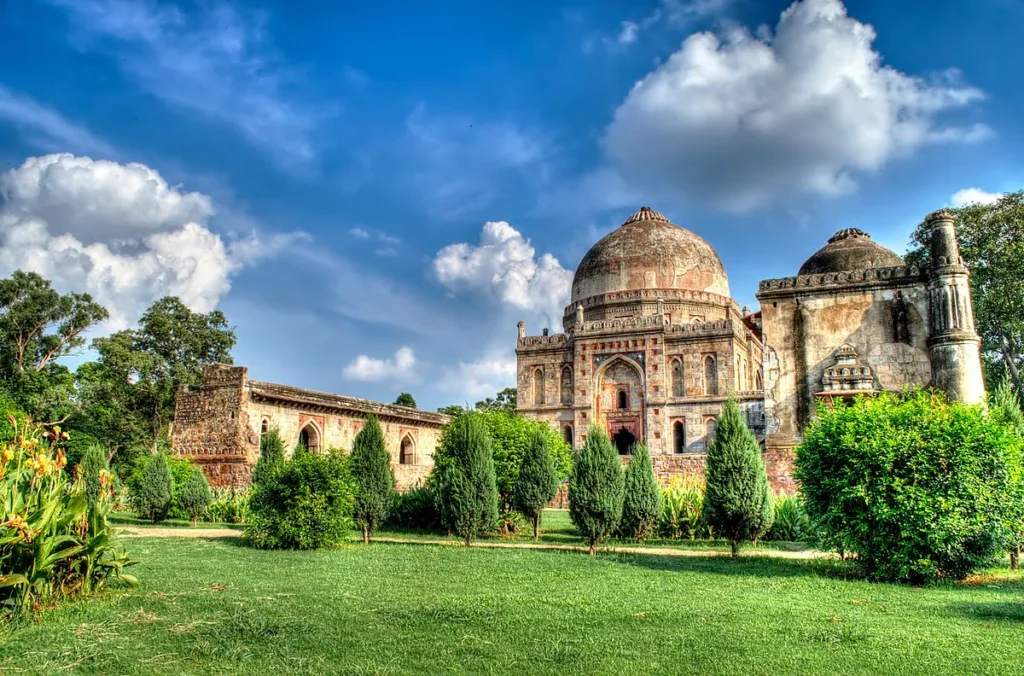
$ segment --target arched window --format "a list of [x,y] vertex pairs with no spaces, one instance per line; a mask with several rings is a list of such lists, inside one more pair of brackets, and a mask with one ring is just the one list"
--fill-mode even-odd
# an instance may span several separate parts
[[561,384],[561,400],[563,405],[571,405],[573,401],[573,375],[571,367],[565,366],[562,371]]
[[713,441],[717,425],[716,418],[708,418],[705,422],[705,446],[709,447]]
[[299,445],[304,446],[309,452],[315,452],[319,450],[320,442],[320,436],[319,432],[314,424],[308,423],[300,432],[298,442]]
[[399,464],[406,465],[415,464],[415,445],[413,440],[410,435],[406,435],[401,442],[399,460]]
[[570,425],[566,425],[563,429],[563,434],[565,441],[569,444],[571,448],[574,446],[574,440],[573,427]]
[[678,454],[685,452],[685,429],[682,421],[676,420],[673,425],[673,434],[674,452]]
[[263,418],[261,422],[260,435],[261,437],[269,432],[269,421],[267,418]]
[[763,389],[762,371],[761,368],[758,368],[755,374],[755,389],[759,391]]
[[681,397],[685,396],[685,390],[683,364],[681,358],[676,357],[672,363],[672,393],[674,397]]
[[704,359],[704,375],[703,390],[705,395],[713,396],[718,394],[717,369],[717,363],[714,355],[707,355]]
[[533,386],[534,403],[536,406],[540,406],[544,404],[544,376],[543,369],[539,368],[533,372]]
[[619,390],[617,394],[617,409],[627,409],[629,406],[628,396],[625,390]]

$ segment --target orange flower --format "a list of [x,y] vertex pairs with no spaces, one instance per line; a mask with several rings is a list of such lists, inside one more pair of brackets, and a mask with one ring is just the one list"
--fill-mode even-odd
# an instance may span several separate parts
[[9,462],[13,459],[14,452],[11,446],[6,446],[0,454],[0,458],[4,463]]
[[63,469],[67,464],[65,451],[62,449],[60,449],[57,454],[56,458],[54,462],[54,467],[58,470]]
[[21,514],[15,514],[10,516],[7,521],[3,523],[4,526],[26,534],[29,532],[29,528],[25,519]]

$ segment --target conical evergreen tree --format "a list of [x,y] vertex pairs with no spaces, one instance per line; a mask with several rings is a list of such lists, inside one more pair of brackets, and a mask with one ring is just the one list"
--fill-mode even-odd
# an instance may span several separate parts
[[621,462],[608,437],[602,429],[592,426],[588,432],[587,440],[575,459],[568,492],[570,507],[570,516],[577,529],[587,539],[591,555],[595,554],[597,546],[615,530],[622,516],[624,484]]
[[260,454],[252,474],[252,483],[259,483],[265,478],[269,470],[284,461],[285,446],[277,427],[273,427],[260,438]]
[[198,519],[204,514],[212,499],[211,491],[204,472],[200,467],[193,467],[188,477],[181,487],[179,497],[179,503],[192,520],[193,526],[197,525]]
[[498,517],[498,496],[491,444],[487,431],[477,414],[467,413],[456,418],[449,423],[442,438],[441,463],[438,469],[436,485],[439,494],[442,519],[449,530],[462,537],[468,547],[473,539],[494,527]]
[[706,488],[704,504],[704,516],[707,523],[729,540],[734,558],[738,556],[740,541],[757,537],[765,521],[766,502],[771,505],[766,472],[758,443],[746,424],[735,400],[730,397],[723,407],[713,442],[708,450],[706,462]]
[[651,535],[661,513],[662,507],[662,494],[654,473],[652,460],[646,445],[638,441],[631,447],[630,462],[625,471],[623,512],[622,519],[622,531],[635,538],[641,544]]
[[167,461],[166,455],[162,452],[158,452],[146,464],[142,472],[137,499],[141,516],[156,523],[165,519],[171,506],[173,490],[173,479]]
[[79,462],[77,472],[80,472],[85,485],[88,504],[91,509],[98,501],[102,488],[100,477],[100,471],[109,470],[107,451],[100,445],[95,443],[89,445],[84,452]]
[[356,484],[354,511],[355,521],[362,527],[364,543],[368,543],[376,530],[386,519],[394,502],[395,481],[391,466],[391,459],[386,449],[384,435],[377,416],[371,414],[354,440],[350,461],[351,470]]
[[517,509],[533,522],[534,539],[539,537],[541,518],[544,509],[557,494],[559,486],[557,473],[549,449],[549,435],[538,429],[534,433],[522,459],[518,477],[514,489],[514,501]]

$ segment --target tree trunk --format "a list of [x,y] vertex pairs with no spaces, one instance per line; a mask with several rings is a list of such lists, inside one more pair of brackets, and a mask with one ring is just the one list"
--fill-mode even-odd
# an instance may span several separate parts
[[591,556],[592,556],[596,555],[597,545],[596,541],[592,541],[589,545],[589,552]]
[[1005,335],[1002,329],[1000,329],[1000,348],[1014,387],[1015,393],[1022,392],[1020,376],[1015,361],[1015,352],[1012,347],[1009,340]]
[[731,551],[731,555],[733,559],[737,559],[739,554],[739,540],[730,540]]
[[198,527],[197,526],[198,517],[193,517],[192,522],[192,527],[194,528]]
[[471,534],[467,534],[465,538],[465,546],[467,547],[471,547],[472,541],[472,536]]
[[368,545],[369,541],[369,529],[368,524],[364,523],[362,528],[363,534],[363,543]]
[[535,540],[539,539],[540,525],[541,514],[538,510],[538,512],[534,514],[533,522],[534,538]]
[[1010,570],[1019,570],[1019,561],[1022,547],[1018,546],[1017,547],[1011,548],[1009,552],[1010,558]]

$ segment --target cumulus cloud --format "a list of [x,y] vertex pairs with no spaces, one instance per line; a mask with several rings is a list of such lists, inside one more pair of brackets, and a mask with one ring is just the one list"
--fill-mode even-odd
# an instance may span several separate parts
[[432,263],[433,274],[440,283],[454,294],[472,293],[485,294],[499,302],[515,308],[543,312],[555,325],[568,301],[573,272],[565,269],[553,255],[545,253],[538,257],[534,248],[523,235],[505,221],[484,223],[479,244],[457,243],[445,247],[438,252]]
[[755,35],[742,28],[733,28],[720,35],[704,32],[691,35],[669,59],[635,85],[616,113],[603,138],[605,149],[631,180],[734,210],[750,210],[783,196],[803,193],[836,194],[852,190],[858,173],[876,170],[926,144],[977,141],[991,134],[985,125],[943,125],[940,115],[984,99],[982,91],[961,83],[957,73],[949,71],[927,82],[884,65],[873,47],[875,29],[848,16],[840,0],[800,0],[783,12],[774,32],[762,27]]
[[491,396],[503,389],[516,386],[516,364],[514,359],[496,357],[472,362],[460,362],[455,366],[445,368],[439,384],[439,389],[445,392],[454,393],[469,403],[487,396]]
[[969,204],[990,205],[995,203],[1004,195],[1001,193],[990,193],[975,187],[963,189],[958,191],[952,195],[951,200],[952,205],[956,207],[964,206]]
[[372,358],[366,355],[360,355],[345,367],[343,373],[347,379],[361,381],[382,381],[411,382],[417,379],[415,368],[417,364],[413,350],[406,346],[397,350],[393,358],[383,359]]
[[230,278],[242,268],[287,246],[302,233],[262,236],[255,232],[248,238],[226,241],[207,226],[214,209],[208,196],[170,186],[158,172],[142,164],[121,164],[65,154],[28,158],[21,166],[0,174],[0,275],[6,276],[16,269],[32,270],[49,279],[61,290],[88,292],[111,311],[110,328],[122,328],[134,322],[154,299],[173,294],[194,310],[208,312],[230,288]]

